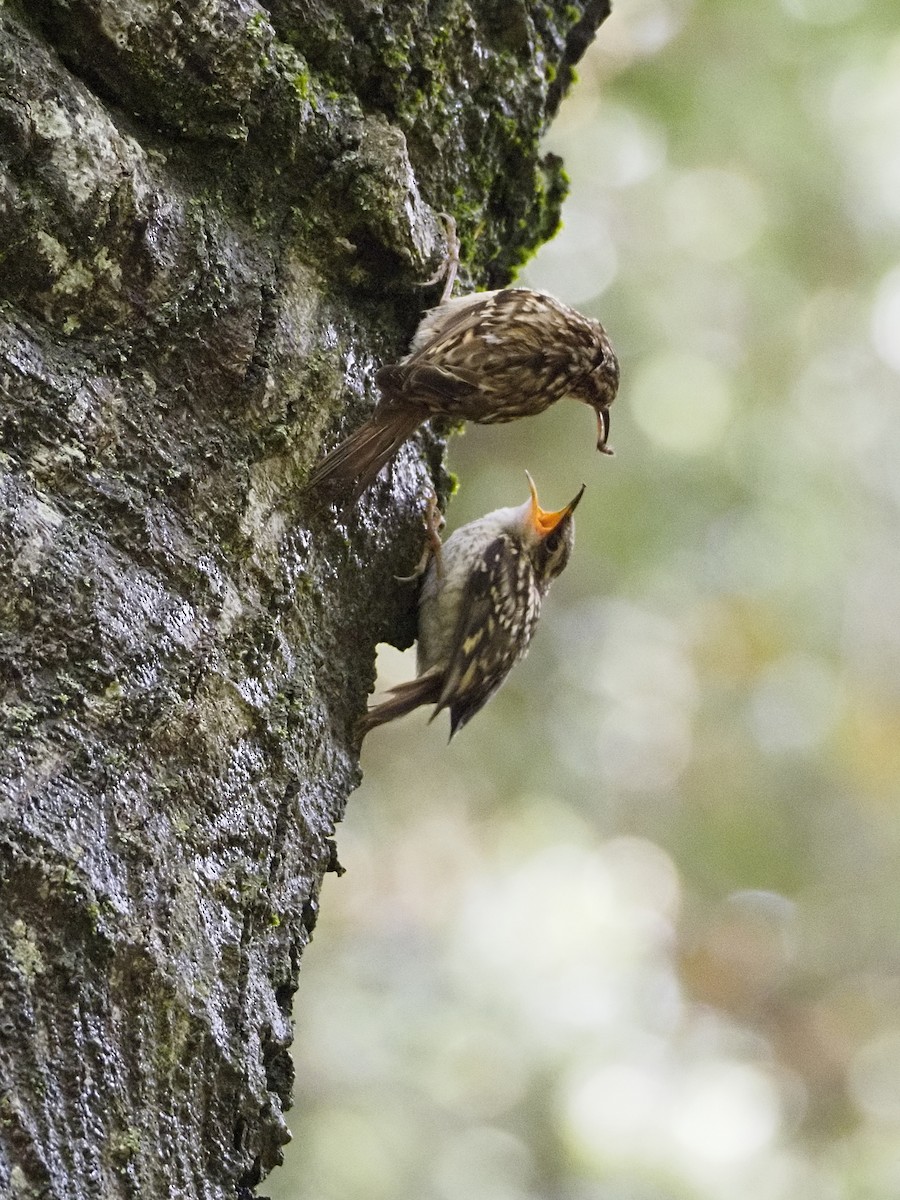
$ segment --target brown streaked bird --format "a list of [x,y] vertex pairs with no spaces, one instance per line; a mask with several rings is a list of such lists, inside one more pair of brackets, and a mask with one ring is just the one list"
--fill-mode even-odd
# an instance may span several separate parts
[[417,678],[392,689],[387,699],[369,709],[359,725],[361,735],[422,705],[436,705],[432,718],[445,708],[450,709],[451,737],[479,711],[503,684],[514,664],[526,654],[540,616],[543,599],[553,581],[566,567],[574,542],[574,512],[584,491],[584,485],[570,503],[556,513],[542,510],[535,486],[529,474],[530,499],[521,506],[498,509],[456,530],[433,557],[425,575],[420,596],[417,653]]
[[328,483],[358,498],[418,427],[429,417],[440,416],[480,423],[499,423],[538,414],[566,395],[583,402],[597,413],[599,450],[609,453],[609,407],[617,394],[619,365],[603,326],[544,292],[524,288],[505,289],[471,294],[449,300],[424,314],[407,355],[400,363],[381,366],[375,377],[382,396],[370,418],[317,464],[306,485],[311,490]]

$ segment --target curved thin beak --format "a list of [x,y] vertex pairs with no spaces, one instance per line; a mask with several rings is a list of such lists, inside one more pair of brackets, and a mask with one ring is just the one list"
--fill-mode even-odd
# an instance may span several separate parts
[[536,487],[530,473],[526,471],[531,497],[531,504],[529,516],[535,530],[542,537],[548,536],[565,519],[571,516],[580,501],[585,490],[584,483],[571,502],[560,510],[552,512],[544,510],[540,507]]
[[602,453],[609,455],[614,455],[614,450],[607,445],[610,431],[610,417],[609,410],[605,408],[601,408],[597,410],[598,424],[598,434],[597,449]]

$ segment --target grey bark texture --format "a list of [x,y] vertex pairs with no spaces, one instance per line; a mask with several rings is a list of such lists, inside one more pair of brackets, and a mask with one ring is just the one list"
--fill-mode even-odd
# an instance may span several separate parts
[[463,243],[463,286],[497,286],[556,225],[564,186],[558,162],[541,158],[537,143],[608,3],[522,0],[196,0],[0,0],[0,994],[0,1194],[2,1198],[233,1197],[246,1195],[280,1159],[291,1086],[291,1007],[301,953],[313,929],[322,874],[336,864],[332,835],[359,773],[355,723],[365,705],[378,641],[408,645],[414,636],[414,589],[395,582],[419,557],[424,484],[432,476],[446,494],[440,437],[423,432],[357,506],[334,511],[301,491],[311,463],[372,408],[374,368],[399,357],[435,289],[422,288],[444,250],[440,211],[455,215]]

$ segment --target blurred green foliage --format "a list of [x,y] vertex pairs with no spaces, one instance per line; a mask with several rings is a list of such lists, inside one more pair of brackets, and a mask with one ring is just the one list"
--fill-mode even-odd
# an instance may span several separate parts
[[[462,479],[449,526],[526,497],[525,466],[552,508],[586,480],[574,560],[551,594],[532,652],[494,702],[447,748],[446,723],[418,714],[375,733],[364,747],[365,780],[338,835],[346,877],[329,881],[298,994],[296,1140],[269,1189],[278,1200],[856,1200],[894,1200],[900,1193],[900,387],[900,31],[895,0],[622,0],[586,60],[549,140],[574,180],[562,233],[540,253],[523,278],[604,319],[621,358],[623,385],[613,412],[613,461],[594,454],[591,415],[573,403],[512,427],[473,429],[453,443],[450,463]],[[384,652],[384,685],[413,674],[412,656]]]

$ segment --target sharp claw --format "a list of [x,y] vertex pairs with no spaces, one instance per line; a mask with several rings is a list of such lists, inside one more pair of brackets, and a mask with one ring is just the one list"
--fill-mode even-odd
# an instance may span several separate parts
[[427,539],[426,553],[434,556],[436,573],[439,579],[443,579],[442,543],[440,532],[445,522],[444,517],[438,506],[437,496],[434,490],[430,489],[426,504],[426,511],[424,520]]
[[420,286],[430,286],[439,282],[444,278],[444,287],[438,303],[442,304],[449,300],[453,290],[460,262],[460,241],[457,235],[457,228],[455,218],[450,214],[442,212],[437,215],[444,221],[447,246],[445,257],[433,275]]
[[439,534],[445,522],[443,515],[439,510],[437,497],[434,489],[429,489],[423,521],[426,533],[426,543],[419,560],[410,575],[393,577],[399,582],[413,582],[425,573],[433,556],[435,560],[435,567],[438,578],[443,578],[442,542]]

